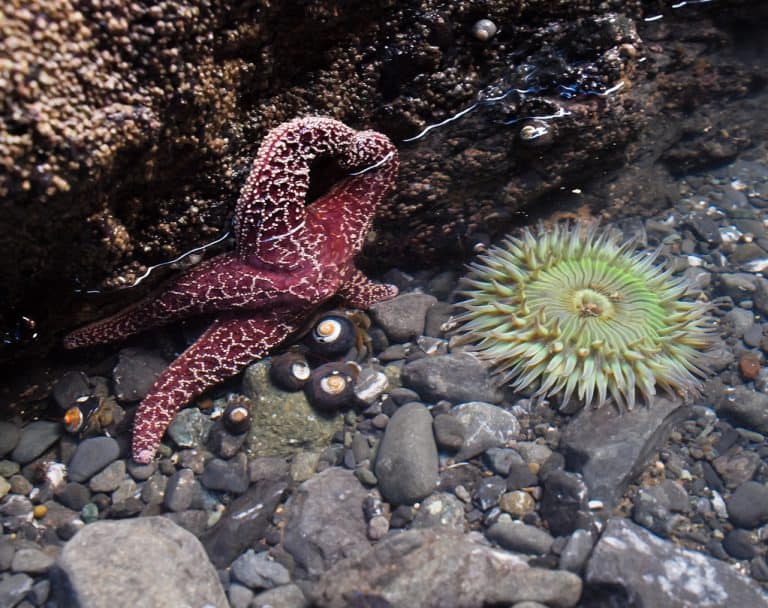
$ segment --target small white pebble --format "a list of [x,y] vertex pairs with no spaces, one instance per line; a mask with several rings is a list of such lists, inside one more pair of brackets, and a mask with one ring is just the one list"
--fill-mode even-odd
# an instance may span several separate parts
[[712,491],[712,496],[711,501],[713,509],[718,517],[722,519],[727,519],[728,515],[727,508],[725,502],[720,494],[716,491]]

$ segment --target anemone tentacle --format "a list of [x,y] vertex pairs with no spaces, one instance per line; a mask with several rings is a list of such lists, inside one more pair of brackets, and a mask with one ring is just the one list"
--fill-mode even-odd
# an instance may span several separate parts
[[464,281],[466,299],[457,305],[464,311],[457,317],[457,341],[491,362],[503,381],[517,390],[532,389],[535,397],[561,396],[561,407],[566,408],[574,397],[584,405],[601,405],[611,398],[620,407],[632,408],[638,398],[651,403],[658,388],[682,396],[697,396],[701,381],[708,373],[706,351],[712,342],[715,332],[708,303],[688,299],[689,283],[657,262],[661,251],[636,251],[634,241],[620,242],[617,231],[599,230],[596,223],[556,224],[552,229],[524,230],[520,236],[508,236],[469,265],[470,271]]

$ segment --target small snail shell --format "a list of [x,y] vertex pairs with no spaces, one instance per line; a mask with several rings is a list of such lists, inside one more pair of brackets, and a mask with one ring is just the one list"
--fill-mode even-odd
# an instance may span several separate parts
[[300,390],[310,378],[311,370],[305,358],[302,354],[295,352],[286,352],[272,358],[270,369],[270,376],[274,383],[284,390],[293,391]]
[[480,19],[472,26],[471,31],[472,35],[478,40],[482,42],[486,42],[492,39],[498,33],[498,27],[491,19]]
[[87,398],[81,398],[77,400],[77,404],[67,409],[63,417],[62,422],[66,431],[70,433],[78,433],[86,429],[89,420],[99,406],[99,399],[95,397],[89,397]]
[[312,406],[323,411],[335,411],[351,401],[354,396],[354,385],[356,373],[356,369],[347,363],[339,362],[333,362],[321,366],[313,371],[309,381],[305,387],[305,393]]
[[518,132],[518,139],[520,143],[528,147],[543,147],[552,143],[554,139],[554,134],[551,125],[544,121],[533,119],[525,122],[520,128]]
[[240,434],[249,430],[252,420],[250,410],[245,403],[234,401],[227,406],[224,412],[222,420],[226,430],[233,434]]
[[313,353],[327,357],[333,357],[345,354],[355,345],[357,334],[355,326],[349,318],[339,315],[329,314],[323,316],[318,319],[308,337],[309,346]]
[[66,410],[63,419],[63,424],[66,431],[70,433],[77,433],[84,427],[86,418],[82,410],[79,406],[73,406]]

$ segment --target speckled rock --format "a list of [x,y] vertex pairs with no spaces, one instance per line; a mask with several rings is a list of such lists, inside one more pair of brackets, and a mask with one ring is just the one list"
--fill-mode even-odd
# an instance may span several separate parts
[[209,605],[219,608],[225,608],[228,604],[215,569],[210,563],[199,541],[190,533],[163,517],[149,517],[112,522],[96,522],[85,527],[66,544],[52,573],[53,589],[56,600],[62,605],[77,605],[92,608],[125,608],[143,605],[150,606],[198,606]]
[[234,561],[231,567],[231,574],[235,580],[252,589],[268,589],[290,583],[290,573],[283,565],[269,557],[266,552],[256,553],[251,549]]
[[369,310],[374,320],[385,332],[390,340],[394,342],[406,342],[424,333],[426,313],[438,300],[433,296],[421,293],[415,292],[400,295],[392,299],[374,304]]
[[252,402],[252,415],[253,423],[245,441],[245,445],[250,457],[267,456],[288,456],[299,452],[320,450],[326,447],[335,433],[342,428],[343,417],[341,413],[328,415],[312,408],[303,392],[289,392],[279,389],[273,385],[269,377],[270,360],[263,360],[253,364],[246,369],[243,379],[243,392]]
[[118,361],[113,370],[114,391],[118,399],[122,401],[138,401],[144,398],[157,378],[168,366],[168,362],[153,352],[144,349],[132,348],[123,348],[118,354]]
[[432,417],[424,405],[415,402],[404,405],[395,412],[388,425],[378,450],[374,471],[379,481],[379,489],[386,500],[396,504],[410,504],[429,495],[438,485],[438,454],[432,429]]
[[562,438],[562,448],[569,468],[581,472],[590,491],[590,497],[601,500],[608,506],[614,505],[630,482],[647,463],[651,456],[667,438],[674,425],[685,419],[691,411],[680,401],[658,396],[651,407],[639,406],[630,411],[620,414],[617,409],[609,404],[601,408],[584,408],[568,424]]
[[454,458],[458,460],[465,460],[478,455],[490,448],[504,446],[518,437],[520,426],[518,420],[511,412],[492,404],[479,401],[471,401],[466,403],[462,403],[451,409],[451,415],[461,422],[465,429],[464,444]]
[[213,423],[210,417],[202,412],[197,407],[189,407],[178,412],[173,419],[168,429],[167,434],[180,448],[193,448],[202,449],[208,440]]
[[444,399],[456,403],[468,401],[481,401],[498,404],[502,398],[501,392],[492,380],[487,366],[474,357],[464,353],[454,353],[452,354],[423,357],[407,363],[403,368],[402,377],[403,386],[414,390],[425,400],[433,403]]
[[569,572],[529,567],[521,557],[489,547],[475,536],[441,530],[412,530],[386,538],[362,555],[341,561],[324,575],[313,590],[313,600],[321,608],[348,608],[348,598],[362,593],[377,598],[391,608],[458,608],[468,606],[499,605],[510,606],[522,600],[538,601],[549,606],[563,608],[575,606],[581,594],[582,584],[579,577]]
[[465,504],[452,493],[438,492],[431,495],[422,502],[411,527],[415,529],[422,528],[449,528],[458,531],[464,531],[466,526],[465,515]]
[[367,528],[363,513],[363,503],[368,493],[351,471],[338,468],[330,468],[301,484],[286,506],[288,513],[284,534],[284,547],[295,559],[297,575],[301,577],[316,578],[340,559],[362,553],[370,546],[366,533]]
[[609,521],[589,560],[586,573],[586,582],[591,585],[608,585],[621,587],[628,597],[634,597],[642,606],[663,606],[667,608],[746,606],[757,608],[768,606],[768,598],[757,583],[739,573],[727,563],[700,553],[682,548],[658,537],[625,519],[615,518]]

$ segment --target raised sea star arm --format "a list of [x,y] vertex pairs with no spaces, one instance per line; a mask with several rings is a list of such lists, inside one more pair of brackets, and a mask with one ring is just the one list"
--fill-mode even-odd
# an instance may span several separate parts
[[[243,188],[235,210],[236,256],[253,266],[286,269],[295,269],[314,260],[317,234],[306,229],[307,193],[309,188],[311,163],[320,156],[332,156],[344,169],[360,171],[334,187],[333,195],[322,197],[325,201],[347,197],[355,204],[354,212],[362,226],[369,225],[377,204],[392,186],[398,163],[396,150],[388,138],[372,131],[355,131],[338,121],[328,118],[300,118],[288,122],[271,131],[260,147],[251,172]],[[332,211],[339,220],[345,220],[346,207],[337,205]],[[363,235],[355,235],[358,250]],[[375,183],[381,184],[377,191],[369,186]],[[337,230],[340,234],[345,229],[338,225]]]
[[269,305],[293,303],[294,299],[278,281],[279,277],[251,268],[230,254],[223,254],[199,264],[160,290],[118,313],[71,332],[63,341],[65,348],[74,348],[118,341],[141,331],[193,316],[237,309],[251,309]]
[[338,291],[337,296],[341,297],[343,303],[354,308],[365,310],[375,303],[381,301],[390,299],[396,296],[398,292],[398,288],[393,285],[373,282],[369,279],[360,271],[353,268],[349,275]]
[[139,463],[147,463],[151,461],[166,430],[177,411],[205,389],[239,372],[253,360],[264,356],[273,347],[281,342],[299,327],[304,318],[294,310],[275,310],[263,314],[235,315],[218,319],[204,332],[202,336],[169,366],[158,378],[139,406],[134,423],[132,450],[133,459]]

